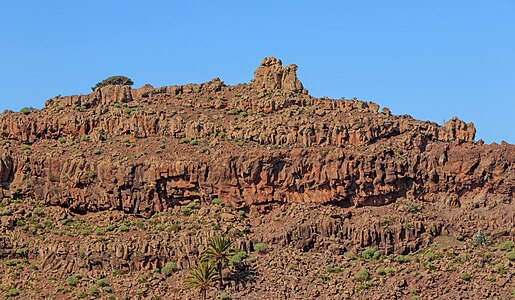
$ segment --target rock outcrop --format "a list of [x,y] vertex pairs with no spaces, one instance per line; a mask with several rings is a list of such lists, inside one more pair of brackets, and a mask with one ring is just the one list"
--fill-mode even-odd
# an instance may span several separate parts
[[18,113],[5,113],[0,116],[0,129],[3,140],[3,152],[0,158],[0,176],[3,197],[28,196],[78,211],[93,211],[115,209],[131,213],[149,215],[194,199],[207,199],[218,197],[237,206],[280,202],[303,203],[330,203],[349,206],[383,205],[393,202],[400,197],[441,201],[457,206],[476,201],[486,205],[496,199],[512,200],[515,190],[515,145],[484,145],[474,142],[475,127],[455,118],[440,126],[435,123],[418,121],[408,116],[393,116],[375,103],[352,100],[317,99],[308,95],[295,74],[297,67],[293,65],[282,67],[281,60],[266,57],[255,72],[255,77],[250,84],[227,86],[218,78],[206,83],[155,88],[149,85],[136,90],[126,86],[109,86],[98,89],[88,95],[58,97],[48,100],[44,109],[26,114]]
[[298,68],[296,65],[288,65],[283,68],[281,60],[273,57],[263,59],[259,67],[255,70],[253,79],[251,82],[252,87],[258,90],[268,90],[266,91],[281,90],[296,93],[304,92],[307,93],[304,89],[302,83],[297,79],[296,72]]

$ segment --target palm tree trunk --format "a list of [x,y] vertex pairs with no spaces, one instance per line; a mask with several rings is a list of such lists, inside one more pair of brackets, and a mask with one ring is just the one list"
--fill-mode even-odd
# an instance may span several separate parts
[[201,289],[202,299],[205,300],[206,300],[207,297],[206,293],[206,289],[204,288],[205,289]]
[[222,264],[220,263],[218,264],[219,280],[219,290],[222,290],[223,284],[223,277],[222,270],[223,272]]

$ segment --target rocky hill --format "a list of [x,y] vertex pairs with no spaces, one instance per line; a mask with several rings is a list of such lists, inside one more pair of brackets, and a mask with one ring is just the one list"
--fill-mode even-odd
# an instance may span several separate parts
[[[252,268],[253,282],[230,279],[225,292],[234,299],[294,299],[401,298],[420,297],[424,299],[473,297],[478,294],[505,300],[513,291],[513,263],[497,245],[511,241],[515,235],[515,144],[488,145],[475,141],[475,125],[453,118],[441,126],[432,122],[418,121],[407,115],[397,116],[375,103],[356,100],[313,98],[296,76],[296,65],[283,66],[279,59],[265,58],[255,71],[251,83],[228,86],[217,78],[205,83],[153,88],[150,84],[134,90],[129,85],[112,85],[96,88],[91,94],[50,98],[42,110],[27,109],[20,112],[5,112],[0,115],[1,152],[0,156],[1,214],[0,257],[8,263],[1,276],[6,294],[13,290],[26,297],[57,298],[126,296],[130,299],[195,299],[197,294],[182,287],[181,280],[194,264],[208,236],[222,231],[232,237],[240,250],[252,255],[256,243],[268,245],[267,251],[258,252],[246,266]],[[115,292],[102,291],[98,278],[108,279]],[[377,250],[378,259],[367,259],[359,254],[367,250]],[[355,281],[355,272],[369,270],[368,279]],[[171,262],[175,265],[173,274],[157,272]],[[466,280],[458,278],[465,272],[484,272]],[[79,282],[71,285],[64,280],[78,273]],[[32,292],[42,286],[52,286],[44,295]],[[408,259],[402,264],[394,260],[400,255]],[[24,264],[35,268],[21,274]],[[427,251],[440,257],[427,259]],[[460,256],[460,266],[450,266]],[[486,266],[494,266],[494,277]],[[99,290],[89,293],[92,284]],[[478,244],[478,236],[487,240]]]

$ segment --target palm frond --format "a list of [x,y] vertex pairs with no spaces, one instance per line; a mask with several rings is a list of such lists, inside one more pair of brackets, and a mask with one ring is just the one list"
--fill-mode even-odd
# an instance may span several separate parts
[[206,289],[211,286],[214,282],[218,280],[217,270],[215,265],[209,262],[199,262],[189,273],[184,281],[185,286],[191,288],[195,288]]
[[233,243],[229,239],[222,236],[215,236],[211,237],[208,245],[205,251],[201,255],[201,261],[209,261],[217,263],[225,264],[228,260],[229,256],[231,256],[234,251],[233,247]]

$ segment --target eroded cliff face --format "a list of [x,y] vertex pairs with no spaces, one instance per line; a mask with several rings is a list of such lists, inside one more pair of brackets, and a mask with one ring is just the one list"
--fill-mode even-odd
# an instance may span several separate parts
[[409,116],[395,116],[375,103],[352,100],[317,99],[309,95],[295,74],[296,65],[283,67],[281,61],[274,58],[265,58],[254,73],[254,78],[250,84],[227,86],[218,78],[206,83],[154,88],[148,84],[138,90],[125,86],[109,86],[97,89],[89,95],[58,97],[48,100],[43,110],[27,113],[5,113],[0,116],[0,126],[3,148],[0,158],[1,196],[32,197],[51,205],[66,207],[78,212],[114,209],[147,216],[195,199],[210,199],[218,197],[235,206],[281,202],[304,203],[329,203],[344,206],[385,205],[401,197],[443,203],[452,206],[472,205],[487,206],[498,201],[512,201],[515,190],[515,145],[486,145],[474,142],[475,126],[454,118],[441,126],[435,123],[415,120]]
[[[497,243],[510,243],[515,235],[515,145],[475,143],[475,125],[453,118],[443,125],[419,121],[407,116],[398,116],[370,101],[320,99],[310,96],[296,75],[297,65],[282,66],[280,59],[265,58],[254,73],[251,83],[228,87],[218,78],[205,83],[154,88],[148,84],[136,90],[126,86],[109,86],[95,89],[91,94],[48,99],[43,110],[22,113],[6,112],[0,115],[0,259],[4,272],[0,275],[3,286],[20,289],[20,296],[35,299],[67,299],[73,296],[181,299],[197,299],[198,293],[185,289],[182,283],[189,269],[195,265],[210,236],[222,234],[232,239],[235,247],[250,257],[243,264],[236,263],[224,279],[225,289],[235,299],[287,299],[293,295],[305,299],[399,299],[413,297],[413,290],[428,298],[501,298],[512,293],[513,262]],[[365,267],[371,278],[365,283],[356,277]],[[474,275],[468,286],[459,277],[466,272]],[[365,252],[377,250],[378,259],[366,259]],[[70,276],[81,279],[75,284],[67,283]],[[487,244],[476,245],[478,234]],[[267,246],[260,252],[257,243]]]

